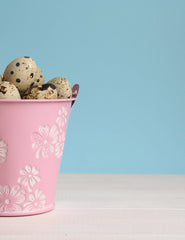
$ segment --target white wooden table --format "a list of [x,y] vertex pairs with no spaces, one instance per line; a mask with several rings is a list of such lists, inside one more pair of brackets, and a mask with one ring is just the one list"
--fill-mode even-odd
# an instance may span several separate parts
[[56,199],[56,209],[50,212],[38,215],[26,217],[0,217],[0,239],[7,240],[7,239],[14,240],[41,239],[45,240],[50,239],[75,240],[122,240],[126,239],[139,240],[173,240],[185,240],[185,175],[125,175],[95,174],[61,174],[59,178]]

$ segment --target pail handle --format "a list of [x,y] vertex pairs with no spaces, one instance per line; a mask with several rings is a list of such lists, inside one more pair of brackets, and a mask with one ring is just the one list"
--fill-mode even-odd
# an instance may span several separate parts
[[72,100],[71,107],[71,109],[74,105],[74,103],[75,103],[79,92],[79,88],[80,88],[78,84],[75,84],[72,89],[72,98],[75,98],[75,100]]

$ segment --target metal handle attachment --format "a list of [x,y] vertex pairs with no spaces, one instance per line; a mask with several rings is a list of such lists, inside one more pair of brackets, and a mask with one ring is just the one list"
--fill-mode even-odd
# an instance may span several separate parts
[[72,98],[75,98],[75,100],[72,100],[71,105],[71,109],[73,106],[76,101],[79,91],[80,87],[78,84],[75,84],[72,89]]

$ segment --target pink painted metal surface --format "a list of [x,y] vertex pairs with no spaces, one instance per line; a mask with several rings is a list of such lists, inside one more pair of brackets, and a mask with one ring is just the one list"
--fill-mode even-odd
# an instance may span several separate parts
[[17,216],[38,214],[52,210],[55,204],[55,196],[58,176],[60,168],[64,147],[69,117],[73,106],[77,98],[79,90],[79,84],[73,85],[73,96],[71,99],[41,100],[0,100],[0,216]]

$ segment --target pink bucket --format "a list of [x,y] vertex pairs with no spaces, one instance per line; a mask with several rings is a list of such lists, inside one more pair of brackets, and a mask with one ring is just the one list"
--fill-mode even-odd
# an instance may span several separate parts
[[79,84],[73,85],[73,95],[71,99],[34,100],[0,100],[0,216],[18,216],[38,214],[52,210],[55,205],[55,197],[57,182],[64,146],[69,117],[74,103],[76,101],[79,90]]

